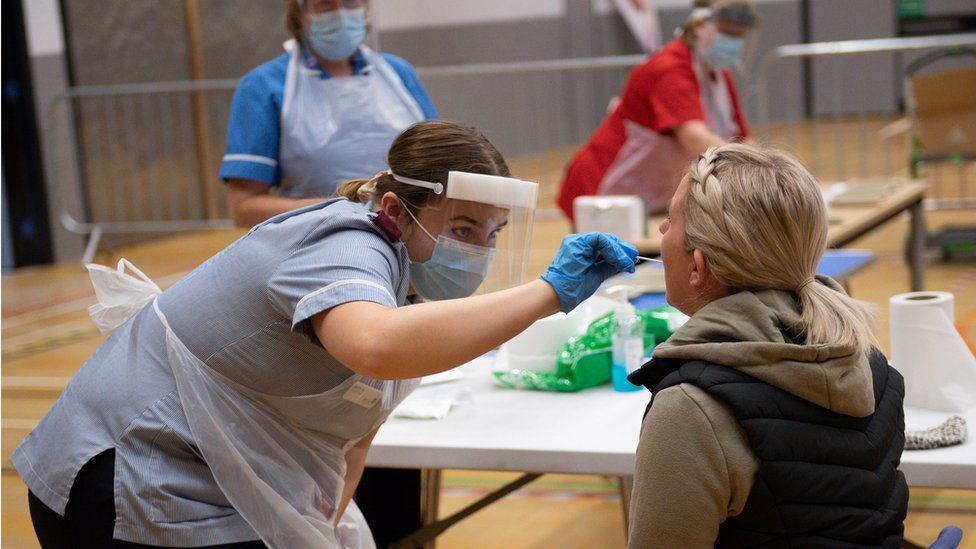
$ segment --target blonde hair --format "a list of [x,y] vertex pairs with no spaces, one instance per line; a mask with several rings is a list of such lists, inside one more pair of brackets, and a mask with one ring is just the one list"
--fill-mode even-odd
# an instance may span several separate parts
[[[446,190],[449,171],[457,171],[509,177],[511,173],[501,153],[479,132],[471,127],[448,121],[431,120],[413,124],[397,136],[390,148],[387,159],[387,164],[392,172],[399,176],[425,181],[442,183]],[[345,182],[337,189],[337,194],[355,202],[366,203],[377,197],[381,197],[387,192],[392,192],[404,199],[409,209],[416,214],[415,210],[441,198],[432,191],[423,187],[401,183],[383,171],[370,179],[356,179]]]
[[826,209],[818,182],[800,163],[783,152],[737,144],[710,148],[691,165],[689,172],[690,185],[681,208],[685,219],[686,248],[701,250],[716,278],[732,290],[753,290],[776,289],[795,292],[801,309],[801,325],[795,328],[806,336],[806,344],[838,344],[852,346],[866,354],[875,343],[873,310],[870,305],[813,280],[826,245],[828,225]]

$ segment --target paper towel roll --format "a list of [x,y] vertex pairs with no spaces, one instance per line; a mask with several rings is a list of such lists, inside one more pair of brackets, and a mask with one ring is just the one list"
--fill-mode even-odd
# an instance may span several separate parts
[[954,295],[946,292],[914,292],[894,296],[890,300],[890,332],[892,365],[904,376],[906,389],[905,405],[947,412],[964,412],[976,407],[976,359],[954,326]]

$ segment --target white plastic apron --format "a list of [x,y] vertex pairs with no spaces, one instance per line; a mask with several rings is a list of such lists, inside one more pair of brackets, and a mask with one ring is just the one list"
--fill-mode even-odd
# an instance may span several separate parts
[[282,175],[281,194],[293,197],[322,197],[331,195],[339,183],[354,178],[369,177],[387,168],[386,156],[393,139],[406,127],[424,119],[424,114],[395,71],[380,55],[364,46],[359,47],[368,65],[362,74],[346,77],[321,78],[321,72],[304,66],[302,50],[293,39],[283,45],[290,55],[285,84],[281,116],[280,165]]
[[[88,265],[102,308],[117,311],[114,328],[139,311],[131,305],[149,299],[166,332],[167,354],[187,421],[198,447],[216,481],[230,503],[271,548],[376,548],[369,527],[354,501],[349,504],[337,528],[332,526],[343,489],[346,451],[360,439],[383,423],[395,406],[419,385],[419,380],[379,381],[355,374],[335,388],[319,394],[294,397],[268,395],[240,385],[208,367],[191,352],[174,333],[153,297],[160,292],[124,272],[122,261],[117,272],[97,265]],[[145,289],[141,295],[135,288]]]
[[[661,134],[625,118],[623,122],[625,135],[624,143],[598,185],[597,195],[637,195],[646,198],[649,214],[657,214],[666,210],[669,201],[689,165],[697,156],[683,147],[674,135]],[[734,120],[734,111],[724,74],[718,70],[716,80],[708,78],[697,59],[692,60],[699,86],[701,106],[706,123],[710,130],[727,141],[739,134],[739,129]]]

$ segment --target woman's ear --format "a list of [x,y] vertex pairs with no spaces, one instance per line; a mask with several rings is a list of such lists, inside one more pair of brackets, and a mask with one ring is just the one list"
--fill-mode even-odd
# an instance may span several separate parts
[[710,276],[705,258],[701,250],[696,248],[693,251],[692,269],[689,278],[689,284],[697,290],[702,290],[706,286],[708,276]]
[[399,218],[404,215],[403,207],[402,203],[395,193],[391,192],[385,192],[380,200],[380,209],[389,217],[394,220],[399,222]]
[[412,226],[411,219],[402,200],[394,192],[386,192],[380,199],[380,210],[386,214],[397,226],[404,235],[408,235]]
[[693,251],[692,286],[704,294],[709,296],[710,300],[719,298],[729,294],[729,288],[720,280],[715,275],[712,271],[707,260],[699,248]]

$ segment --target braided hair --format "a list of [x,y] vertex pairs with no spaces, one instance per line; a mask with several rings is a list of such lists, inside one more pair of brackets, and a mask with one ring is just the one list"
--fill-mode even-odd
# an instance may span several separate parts
[[740,144],[728,144],[710,148],[691,165],[689,171],[689,190],[682,204],[685,221],[686,250],[701,250],[716,278],[733,291],[776,289],[795,293],[801,308],[801,325],[797,331],[805,334],[807,344],[828,343],[850,345],[865,353],[876,342],[873,334],[874,316],[870,306],[828,286],[815,282],[815,273],[826,246],[828,224],[826,208],[818,182],[800,163],[783,152]]

